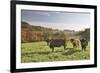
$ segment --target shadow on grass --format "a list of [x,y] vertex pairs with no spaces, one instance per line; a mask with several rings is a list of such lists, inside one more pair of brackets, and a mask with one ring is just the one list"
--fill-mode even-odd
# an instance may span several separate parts
[[42,52],[27,52],[21,54],[23,55],[32,55],[36,54],[41,55],[46,55],[54,53],[60,53],[65,51],[57,51],[57,50],[53,52],[51,51],[44,52],[46,51]]
[[81,50],[77,50],[73,48],[67,48],[67,52],[66,50],[63,54],[62,52],[62,55],[71,55],[77,52],[81,52]]
[[82,50],[77,50],[73,48],[67,48],[64,50],[55,50],[54,52],[50,51],[45,52],[47,51],[35,52],[26,52],[21,54],[24,55],[32,55],[36,54],[41,55],[47,55],[53,53],[62,53],[62,55],[69,55],[73,54],[77,52],[80,52]]
[[22,55],[26,55],[33,54],[45,55],[49,54],[51,52],[47,51],[49,52],[30,52],[22,53]]

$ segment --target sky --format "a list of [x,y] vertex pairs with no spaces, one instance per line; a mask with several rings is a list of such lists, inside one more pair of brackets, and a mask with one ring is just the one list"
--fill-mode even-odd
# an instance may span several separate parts
[[84,30],[85,28],[89,28],[90,24],[90,13],[86,12],[68,12],[54,11],[46,11],[32,10],[21,10],[21,21],[23,21],[27,22],[32,25],[39,26],[41,26],[49,28],[57,29],[62,30],[66,30],[66,29],[78,31],[80,30]]

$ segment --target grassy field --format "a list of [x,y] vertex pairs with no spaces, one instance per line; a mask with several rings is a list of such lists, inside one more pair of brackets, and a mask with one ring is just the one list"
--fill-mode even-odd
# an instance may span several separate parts
[[84,52],[82,52],[81,47],[81,46],[78,48],[73,49],[75,48],[73,48],[71,43],[69,42],[68,41],[65,51],[63,46],[61,47],[55,47],[55,51],[53,52],[52,53],[52,49],[47,46],[46,42],[33,42],[31,43],[22,43],[21,46],[21,62],[23,63],[38,62],[47,62],[51,61],[49,62],[54,61],[66,61],[79,60],[83,60],[90,59],[90,45],[88,45],[86,49],[88,49]]

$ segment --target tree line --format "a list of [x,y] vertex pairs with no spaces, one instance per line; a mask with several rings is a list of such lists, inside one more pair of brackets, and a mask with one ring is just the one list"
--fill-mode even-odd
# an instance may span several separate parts
[[[69,35],[73,35],[69,32],[71,31],[62,31],[57,29],[47,28],[39,26],[35,26],[28,24],[30,23],[24,22],[22,20],[21,25],[21,42],[23,43],[27,42],[31,42],[44,41],[50,39],[58,39],[56,38],[60,39],[58,38],[62,39],[60,38],[65,39],[67,38],[71,36]],[[89,39],[90,37],[90,29],[86,29],[85,31],[81,31],[77,32],[76,36],[79,36],[79,34],[82,38],[84,34],[85,36],[86,34],[85,38]]]

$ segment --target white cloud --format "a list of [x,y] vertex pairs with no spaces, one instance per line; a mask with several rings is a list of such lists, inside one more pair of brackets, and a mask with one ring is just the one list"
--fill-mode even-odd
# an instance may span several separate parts
[[50,16],[50,13],[44,12],[33,12],[40,15],[49,16]]

